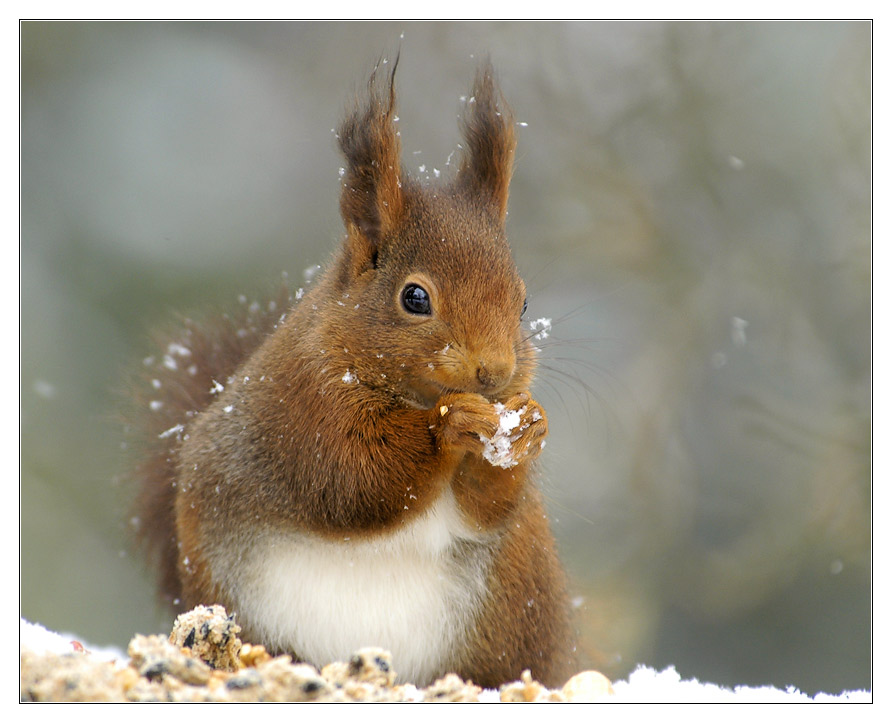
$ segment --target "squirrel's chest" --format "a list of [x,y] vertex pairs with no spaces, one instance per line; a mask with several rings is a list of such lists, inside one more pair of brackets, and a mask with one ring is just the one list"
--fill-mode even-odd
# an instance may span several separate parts
[[336,542],[295,534],[262,536],[241,558],[251,563],[221,575],[229,581],[240,623],[248,634],[272,648],[292,653],[319,666],[335,660],[346,660],[360,647],[377,646],[390,650],[399,679],[425,684],[448,664],[463,641],[485,593],[490,561],[489,547],[472,536],[462,523],[452,493],[446,493],[426,514],[394,533],[359,542],[348,539]]

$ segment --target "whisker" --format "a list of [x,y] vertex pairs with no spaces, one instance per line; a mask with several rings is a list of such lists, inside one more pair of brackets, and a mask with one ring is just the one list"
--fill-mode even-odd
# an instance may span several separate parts
[[569,514],[577,518],[588,525],[594,526],[595,522],[580,513],[576,508],[565,505],[558,500],[554,495],[545,495],[549,505],[558,508],[560,512]]

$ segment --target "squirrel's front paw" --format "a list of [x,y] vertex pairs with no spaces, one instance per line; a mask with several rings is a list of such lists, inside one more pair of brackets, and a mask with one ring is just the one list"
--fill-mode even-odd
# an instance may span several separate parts
[[435,418],[433,429],[440,445],[444,450],[481,454],[483,449],[483,439],[492,437],[497,432],[499,425],[499,415],[494,405],[481,395],[472,393],[456,393],[445,395],[439,399],[433,411]]
[[544,447],[547,434],[547,419],[543,408],[526,393],[520,393],[502,403],[493,404],[499,416],[499,426],[493,436],[482,439],[484,444],[482,456],[493,465],[505,468],[510,468],[522,462],[531,461],[539,455]]
[[453,447],[478,454],[494,466],[509,468],[525,461],[531,461],[541,453],[547,434],[547,420],[543,408],[526,393],[520,393],[502,403],[492,403],[479,395],[473,394],[449,395],[441,399],[435,411],[439,418],[439,436],[443,442]]

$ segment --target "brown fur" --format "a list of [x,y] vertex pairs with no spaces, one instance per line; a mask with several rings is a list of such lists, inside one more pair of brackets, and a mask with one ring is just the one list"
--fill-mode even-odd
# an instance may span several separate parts
[[[531,471],[548,430],[544,410],[528,395],[535,368],[534,351],[519,323],[526,292],[510,256],[504,226],[515,144],[513,123],[487,63],[480,68],[463,119],[464,155],[452,183],[429,187],[402,174],[399,139],[394,126],[394,66],[388,77],[376,69],[366,94],[338,129],[339,145],[347,161],[340,200],[347,237],[331,265],[311,291],[282,317],[280,306],[247,324],[242,320],[202,327],[188,321],[180,341],[190,355],[171,354],[177,369],[154,365],[148,375],[160,381],[141,400],[163,402],[150,416],[146,462],[139,468],[140,494],[137,507],[144,539],[160,561],[162,592],[185,608],[201,603],[233,603],[225,576],[213,576],[222,559],[240,559],[230,548],[255,539],[257,531],[294,532],[329,540],[368,539],[387,534],[423,514],[447,489],[452,491],[468,527],[486,535],[491,559],[483,601],[451,664],[459,673],[489,687],[518,677],[525,667],[545,683],[559,683],[570,670],[572,655],[563,575]],[[491,437],[499,424],[493,401],[521,412],[522,426],[511,446],[518,464],[505,470],[483,460],[481,436]],[[401,307],[400,293],[408,282],[428,290],[433,313],[413,316]],[[225,392],[211,394],[212,380],[225,385]]]
[[[155,335],[154,344],[160,352],[145,359],[139,370],[128,381],[130,401],[124,412],[126,426],[129,430],[128,441],[137,460],[132,475],[136,483],[137,495],[131,511],[131,523],[138,539],[146,548],[152,563],[160,569],[159,592],[162,600],[179,610],[183,609],[180,579],[176,569],[178,556],[174,514],[174,503],[177,487],[176,460],[183,433],[167,433],[181,424],[185,425],[214,400],[213,381],[224,384],[237,368],[275,327],[292,300],[285,285],[263,306],[245,301],[234,312],[212,320],[181,319],[173,331],[165,330]],[[189,352],[188,356],[181,355],[180,348]]]

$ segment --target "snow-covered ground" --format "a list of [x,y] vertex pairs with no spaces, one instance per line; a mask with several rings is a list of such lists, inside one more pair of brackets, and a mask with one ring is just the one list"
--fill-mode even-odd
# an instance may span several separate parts
[[[615,695],[604,699],[605,703],[629,703],[674,702],[682,703],[757,702],[777,703],[792,702],[871,702],[872,696],[869,691],[852,691],[837,695],[821,694],[811,697],[793,688],[781,689],[766,686],[755,688],[741,686],[732,689],[691,679],[684,681],[673,667],[658,671],[641,665],[625,680],[613,682]],[[75,650],[72,641],[77,638],[71,635],[52,632],[41,626],[21,619],[20,624],[20,646],[36,652],[66,653]],[[112,648],[97,648],[79,640],[97,659],[119,660],[123,665],[127,659],[125,652]],[[480,699],[498,699],[486,697],[488,692],[484,692]]]

